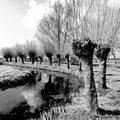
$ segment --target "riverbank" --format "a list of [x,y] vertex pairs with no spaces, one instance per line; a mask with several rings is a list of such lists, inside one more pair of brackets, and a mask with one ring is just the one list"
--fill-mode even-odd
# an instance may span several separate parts
[[4,65],[9,66],[16,67],[22,70],[22,69],[35,70],[36,69],[37,71],[37,69],[45,71],[55,72],[62,73],[67,75],[71,75],[77,77],[81,79],[82,75],[82,70],[80,73],[79,69],[79,66],[71,65],[70,64],[70,69],[67,69],[67,65],[65,64],[61,64],[61,66],[59,66],[55,64],[51,65],[45,64],[41,64],[41,65],[38,63],[32,64],[28,62],[24,63],[25,64],[18,63],[14,63],[10,62],[12,63],[4,63]]
[[[120,101],[119,103],[120,97],[120,92],[119,94],[120,88],[120,82],[119,84],[120,74],[119,65],[116,65],[118,66],[111,64],[113,65],[108,65],[107,70],[107,85],[109,88],[110,89],[104,90],[99,94],[98,95],[98,103],[99,107],[107,111],[103,111],[104,114],[103,115],[99,114],[97,117],[97,120],[119,120],[120,118]],[[81,95],[83,91],[80,91],[81,93],[74,95],[73,99],[73,103],[65,108],[66,109],[66,113],[61,113],[58,119],[55,120],[87,120],[87,114],[85,110],[85,104],[84,97]],[[31,63],[20,64],[10,63],[6,63],[5,66],[10,66],[14,68],[18,68],[22,70],[25,68],[30,69],[36,70],[37,69],[45,70],[57,72],[64,73],[75,76],[81,78],[82,76],[82,72],[79,72],[79,66],[73,66],[71,65],[69,70],[67,69],[67,65],[64,64],[60,66],[60,67],[54,64],[51,66],[47,65],[40,65],[37,63],[36,63],[33,65],[31,65]],[[95,81],[97,82],[98,76],[98,66],[94,66]]]
[[30,78],[31,80],[32,75],[30,71],[26,70],[21,70],[13,68],[9,66],[3,65],[1,65],[0,68],[0,89],[3,90],[17,86],[15,87],[20,86],[21,86],[28,82],[29,80]]

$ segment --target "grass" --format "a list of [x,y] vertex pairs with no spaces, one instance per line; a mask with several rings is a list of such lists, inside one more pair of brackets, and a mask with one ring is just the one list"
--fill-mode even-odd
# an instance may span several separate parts
[[[99,108],[99,113],[96,117],[96,120],[120,120],[120,83],[119,85],[120,79],[120,72],[119,67],[120,69],[120,64],[109,64],[107,68],[107,83],[108,89],[100,91],[97,88],[98,92],[98,102],[100,109]],[[80,93],[71,94],[72,98],[72,104],[66,106],[65,109],[66,112],[60,113],[57,118],[54,119],[58,120],[88,120],[89,115],[90,117],[89,112],[88,114],[86,110],[85,112],[85,103],[84,96],[82,96],[83,91],[81,88]],[[53,71],[59,71],[65,73],[71,74],[73,75],[77,75],[78,78],[82,77],[82,73],[81,75],[78,70],[78,66],[72,66],[71,64],[71,69],[69,70],[67,69],[67,65],[62,65],[61,67],[55,66],[57,65],[50,66],[46,64],[47,65],[40,65],[37,63],[33,64],[35,65],[29,65],[31,64],[27,63],[23,65],[25,66],[29,66],[34,67],[47,69]],[[0,76],[1,77],[6,78],[10,75],[13,76],[13,73],[16,74],[17,71],[19,76],[21,73],[19,70],[14,72],[11,70],[11,66],[10,69],[9,67],[10,71],[6,71],[6,73],[5,74],[5,69],[3,65],[3,69],[2,73],[0,68]],[[97,86],[99,85],[98,76],[98,65],[94,66],[94,71],[96,84]],[[22,64],[18,64],[16,65],[20,65]],[[15,64],[13,63],[12,63],[13,65]],[[13,72],[10,72],[11,71]]]
[[23,85],[29,81],[30,78],[31,80],[32,75],[30,71],[26,70],[20,70],[15,68],[9,67],[11,66],[6,66],[2,65],[1,67],[0,65],[0,89],[3,90],[14,87]]

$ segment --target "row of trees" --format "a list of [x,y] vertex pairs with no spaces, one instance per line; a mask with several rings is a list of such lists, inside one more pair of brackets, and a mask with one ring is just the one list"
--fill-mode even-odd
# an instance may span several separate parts
[[[55,44],[51,41],[48,41],[50,40],[44,38],[45,41],[44,41],[40,43],[39,42],[35,40],[31,41],[27,41],[26,44],[20,45],[21,44],[17,44],[10,48],[5,48],[1,49],[1,53],[2,55],[6,60],[8,63],[9,61],[12,62],[14,57],[15,61],[14,59],[15,63],[17,63],[19,57],[21,59],[22,63],[23,63],[29,59],[29,62],[30,60],[33,65],[35,61],[40,62],[40,65],[43,61],[44,56],[46,56],[48,58],[50,66],[51,64],[52,66],[53,58],[57,58],[58,64],[60,67],[61,56],[56,52],[56,48]],[[62,57],[66,58],[67,62],[67,66],[69,70],[70,67],[69,56],[69,52]]]
[[[100,81],[103,82],[102,85],[103,88],[107,88],[106,83],[106,64],[108,55],[110,51],[115,49],[119,42],[120,24],[120,6],[116,4],[116,0],[113,0],[112,4],[110,0],[101,0],[103,1],[97,0],[68,0],[62,1],[62,2],[58,0],[51,8],[50,6],[51,13],[47,13],[40,22],[37,28],[36,36],[39,41],[45,42],[48,40],[55,44],[57,46],[58,58],[60,58],[63,53],[64,52],[68,50],[64,48],[69,48],[69,52],[75,54],[79,59],[82,64],[83,73],[84,77],[85,85],[85,95],[88,101],[88,106],[87,104],[88,109],[93,115],[97,112],[98,108],[97,97],[96,89],[94,80],[93,67],[93,54],[94,52],[99,61],[100,71],[99,73],[100,77]],[[46,39],[41,39],[44,37]]]
[[[1,49],[1,53],[4,58],[5,58],[8,63],[10,59],[10,62],[12,62],[12,58],[16,59],[15,60],[15,63],[17,63],[19,57],[21,60],[23,64],[25,60],[26,61],[27,57],[29,57],[29,58],[33,65],[34,63],[34,62],[36,59],[41,57],[42,59],[43,57],[43,52],[40,50],[38,50],[39,46],[39,45],[38,43],[38,47],[36,41],[27,41],[26,44],[22,45],[23,44],[17,44],[10,48],[5,48]],[[40,60],[42,60],[41,58]]]

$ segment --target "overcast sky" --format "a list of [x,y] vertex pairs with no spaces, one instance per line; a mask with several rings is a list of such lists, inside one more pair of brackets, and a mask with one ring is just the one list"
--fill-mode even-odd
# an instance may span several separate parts
[[43,15],[45,10],[44,7],[46,3],[47,0],[0,0],[0,48],[7,46],[8,47],[14,45],[16,42],[21,43],[25,43],[26,40],[30,40],[32,38],[34,30],[36,25],[39,21],[39,20]]

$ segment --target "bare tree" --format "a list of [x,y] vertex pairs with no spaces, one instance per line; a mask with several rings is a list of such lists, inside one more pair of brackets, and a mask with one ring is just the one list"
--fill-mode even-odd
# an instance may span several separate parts
[[[108,3],[109,2],[105,0],[101,1],[97,0],[94,3],[94,4],[88,15],[86,17],[85,21],[86,25],[85,30],[88,35],[91,38],[96,42],[98,46],[96,48],[96,55],[99,60],[100,72],[100,81],[103,82],[102,85],[103,88],[107,88],[106,81],[106,64],[108,55],[111,49],[113,49],[113,48],[117,42],[117,37],[120,29],[120,7],[116,5],[115,0],[114,3],[111,7]],[[92,19],[91,17],[92,15]]]
[[19,44],[17,44],[13,46],[13,54],[15,59],[15,63],[17,63],[18,59],[18,54],[19,50],[18,47],[19,49]]
[[23,64],[24,62],[24,60],[26,56],[26,52],[24,46],[19,44],[17,44],[18,54],[18,55],[21,60]]
[[34,64],[36,57],[37,59],[38,53],[38,49],[36,43],[36,41],[34,40],[30,41],[27,41],[26,46],[27,53],[28,55],[31,59],[32,64]]
[[55,53],[56,53],[56,48],[55,50],[56,46],[55,43],[48,38],[48,37],[41,35],[41,39],[39,38],[40,43],[43,47],[44,52],[43,53],[48,57],[50,64],[51,66],[52,64],[52,58]]
[[67,33],[67,38],[72,40],[73,52],[80,60],[82,64],[84,81],[85,81],[85,95],[87,102],[87,108],[89,112],[90,112],[92,116],[92,120],[96,119],[95,118],[95,114],[97,113],[98,105],[97,100],[97,96],[95,84],[93,72],[93,66],[92,62],[93,58],[93,53],[94,49],[96,46],[96,44],[94,44],[93,39],[87,34],[86,29],[86,18],[90,10],[93,6],[94,2],[94,0],[69,0],[67,1],[66,2],[67,8],[66,13],[68,16],[68,21],[69,27],[67,28],[68,34]]
[[65,27],[66,21],[66,17],[64,13],[65,8],[64,7],[62,3],[61,4],[60,0],[57,0],[54,4],[54,5],[50,7],[51,13],[49,13],[45,16],[43,18],[40,22],[38,26],[37,36],[39,40],[39,38],[38,35],[39,37],[38,33],[41,33],[45,35],[51,40],[55,42],[57,47],[56,48],[56,53],[57,53],[56,55],[58,59],[59,63],[60,66],[60,61],[62,53],[63,53],[64,46],[65,40],[66,42],[66,38],[65,35],[66,37]]

